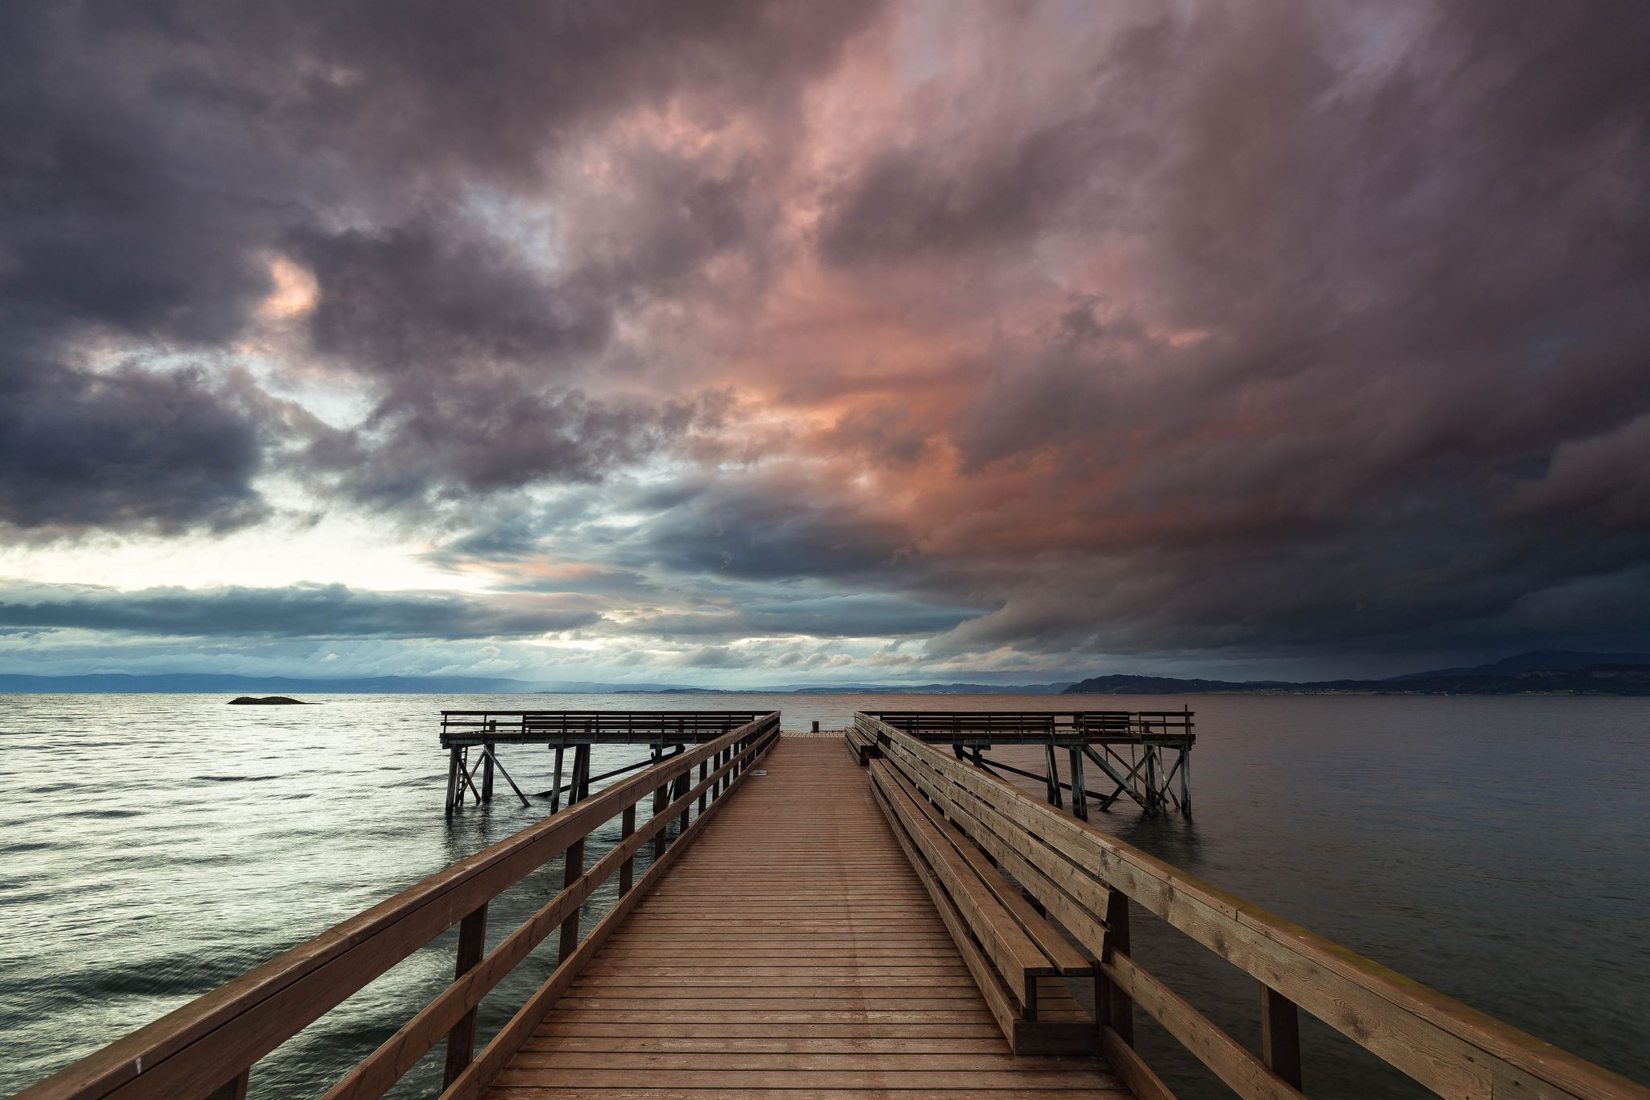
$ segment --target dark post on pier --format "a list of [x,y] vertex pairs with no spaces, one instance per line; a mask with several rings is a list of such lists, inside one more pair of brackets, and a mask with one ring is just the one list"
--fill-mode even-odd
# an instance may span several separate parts
[[[1084,815],[1128,800],[1143,813],[1190,812],[1191,713],[856,713],[846,731],[782,733],[778,713],[447,712],[441,738],[450,755],[447,809],[486,812],[496,777],[533,805],[503,766],[499,750],[565,753],[539,819],[24,1091],[17,1100],[229,1100],[256,1091],[258,1061],[421,948],[455,928],[451,982],[373,1038],[380,1044],[323,1093],[328,1100],[382,1097],[428,1054],[441,1100],[755,1100],[761,1098],[1173,1098],[1135,1033],[1148,1016],[1237,1096],[1257,1100],[1303,1097],[1313,1081],[1313,1053],[1299,1016],[1311,1015],[1437,1095],[1468,1100],[1650,1100],[1650,1090],[1506,1025],[1169,865],[1095,827]],[[1239,1039],[1136,955],[1130,926],[1154,920],[1251,984],[1255,1017]],[[480,1005],[552,935],[559,947],[554,968],[477,1049]],[[560,883],[519,926],[489,927],[489,905],[507,889],[547,867]],[[591,745],[648,744],[646,760],[592,777]],[[987,749],[1037,745],[1045,748],[1045,774],[1005,763]],[[1031,797],[1005,776],[1042,780],[1045,798]]]

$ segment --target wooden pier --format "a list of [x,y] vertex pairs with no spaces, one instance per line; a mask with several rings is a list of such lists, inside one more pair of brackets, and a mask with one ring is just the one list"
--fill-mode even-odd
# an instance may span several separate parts
[[[1121,798],[1129,797],[1148,817],[1172,811],[1191,817],[1190,753],[1196,741],[1192,711],[1181,711],[989,712],[956,712],[876,711],[865,714],[930,744],[950,744],[955,755],[985,769],[1043,781],[1049,804],[1061,807],[1068,797],[1073,814],[1087,820],[1091,800],[1106,811]],[[997,745],[1041,746],[1045,753],[1045,771],[1040,774],[983,755]],[[1085,761],[1098,769],[1100,789],[1090,789],[1085,776]],[[1059,754],[1067,755],[1067,780],[1060,779]]]
[[492,1100],[671,1095],[746,1100],[783,1094],[961,1095],[1045,1098],[1126,1096],[1117,1079],[1086,1058],[1016,1058],[887,824],[839,733],[831,738],[783,737],[726,813],[634,911],[483,1095]]
[[[498,751],[503,746],[544,746],[554,753],[554,786],[547,793],[551,812],[588,797],[593,784],[659,762],[666,756],[682,752],[687,745],[705,742],[762,717],[758,711],[548,711],[442,710],[440,744],[450,754],[445,808],[449,817],[472,796],[478,805],[493,801],[496,774],[502,776],[525,808],[531,802],[504,767]],[[651,746],[651,757],[598,775],[591,775],[591,748],[598,744],[638,744]],[[564,784],[563,775],[571,751],[571,767]]]
[[[1172,1095],[1133,1044],[1137,1017],[1151,1016],[1242,1098],[1298,1098],[1311,1080],[1311,1052],[1301,1050],[1298,1014],[1307,1011],[1438,1095],[1475,1100],[1650,1100],[1649,1090],[1507,1026],[1142,853],[1061,808],[1038,801],[941,743],[864,713],[842,734],[782,736],[772,713],[690,745],[476,853],[25,1091],[17,1100],[231,1100],[245,1096],[260,1059],[443,932],[458,928],[453,981],[324,1094],[330,1100],[381,1097],[427,1054],[443,1059],[442,1100],[660,1100],[719,1097],[842,1100],[849,1097],[1164,1098]],[[1261,1040],[1253,1049],[1231,1036],[1130,954],[1130,923],[1144,913],[1161,920],[1255,981]],[[495,1034],[478,1044],[477,1007],[502,978],[552,935],[560,945],[557,968]],[[562,886],[517,928],[488,930],[489,902],[546,865],[559,870]],[[590,902],[610,883],[616,899],[597,909]]]

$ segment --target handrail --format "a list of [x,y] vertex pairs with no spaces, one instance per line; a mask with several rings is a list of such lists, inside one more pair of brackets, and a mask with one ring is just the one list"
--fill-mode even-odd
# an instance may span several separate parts
[[[997,777],[943,752],[868,714],[855,714],[856,735],[874,739],[883,757],[1019,881],[1078,942],[1098,956],[1096,1001],[1101,1015],[1102,1049],[1122,1077],[1142,1096],[1171,1095],[1133,1049],[1131,1011],[1137,1005],[1152,1016],[1242,1097],[1299,1096],[1298,1005],[1439,1095],[1470,1098],[1567,1097],[1577,1100],[1650,1100],[1649,1089],[1501,1022],[1174,867],[1082,821],[1036,801]],[[1264,1049],[1258,1056],[1244,1048],[1129,955],[1129,903],[1137,904],[1260,982]]]
[[635,741],[643,738],[658,743],[680,743],[705,740],[762,718],[765,711],[682,711],[490,710],[443,710],[440,739],[443,749],[487,743],[537,743],[542,739],[558,737],[572,741]]
[[[327,1095],[354,1098],[379,1096],[440,1040],[448,1040],[447,1097],[474,1096],[513,1050],[500,1045],[523,1040],[608,933],[662,873],[691,836],[778,737],[780,716],[775,711],[690,749],[438,872],[18,1094],[15,1100],[184,1100],[244,1097],[250,1068],[262,1057],[455,924],[460,925],[455,981]],[[538,942],[559,928],[562,960],[549,980],[475,1060],[469,1054],[480,999]],[[483,958],[487,905],[495,896],[555,858],[564,856],[564,888]],[[614,872],[619,876],[620,903],[579,942],[579,906]],[[587,872],[583,864],[585,839],[616,816],[623,816],[623,840]],[[635,854],[650,839],[655,859],[641,878],[632,881]],[[636,804],[652,794],[653,815],[637,829]],[[672,844],[666,826],[680,825]]]
[[1058,733],[1064,736],[1113,734],[1131,737],[1190,737],[1194,726],[1194,713],[1186,709],[1178,711],[992,711],[904,711],[882,710],[863,713],[894,728],[931,740],[942,740],[946,734],[972,733],[1016,733],[1045,736]]

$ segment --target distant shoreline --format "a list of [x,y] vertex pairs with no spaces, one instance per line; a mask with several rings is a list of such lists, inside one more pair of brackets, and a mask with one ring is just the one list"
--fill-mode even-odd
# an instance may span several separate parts
[[1381,679],[1345,678],[1313,681],[1261,680],[1242,681],[1124,674],[1042,683],[992,684],[975,681],[914,684],[792,684],[770,687],[719,688],[652,682],[630,684],[442,676],[391,676],[325,679],[318,678],[192,673],[99,673],[63,676],[0,674],[0,694],[218,694],[234,696],[341,694],[647,695],[919,695],[1056,697],[1083,694],[1115,696],[1217,695],[1586,696],[1650,697],[1650,655],[1548,651],[1522,654],[1485,665],[1424,671]]

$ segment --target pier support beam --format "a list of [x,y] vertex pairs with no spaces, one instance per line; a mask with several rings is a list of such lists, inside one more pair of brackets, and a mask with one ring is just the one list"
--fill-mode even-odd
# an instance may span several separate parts
[[1069,752],[1070,764],[1070,785],[1073,814],[1083,820],[1088,820],[1088,797],[1085,787],[1083,765],[1083,755],[1079,748],[1071,748]]
[[449,769],[445,803],[445,814],[450,819],[457,805],[457,797],[462,791],[460,784],[460,773],[461,769],[460,758],[461,749],[455,747],[449,750]]
[[560,805],[564,763],[565,747],[560,744],[556,744],[553,749],[554,757],[554,785],[550,793],[551,797],[551,813],[558,812]]
[[1049,804],[1058,808],[1063,806],[1062,785],[1058,775],[1058,769],[1057,758],[1054,746],[1050,744],[1045,746],[1047,791],[1046,799]]
[[1180,809],[1183,817],[1190,818],[1192,813],[1190,795],[1190,745],[1184,745],[1181,750],[1179,764],[1181,788],[1181,804]]
[[590,795],[591,767],[591,745],[586,743],[574,745],[574,759],[569,804],[587,799]]
[[503,766],[502,761],[498,759],[493,749],[490,745],[483,748],[486,764],[486,789],[490,794],[491,788],[492,774],[495,769],[501,774],[521,802],[524,809],[530,806],[529,800]]
[[449,780],[449,788],[450,796],[446,811],[448,817],[464,803],[466,793],[473,795],[479,804],[482,800],[482,795],[476,784],[471,770],[468,765],[468,748],[456,748],[450,749]]

